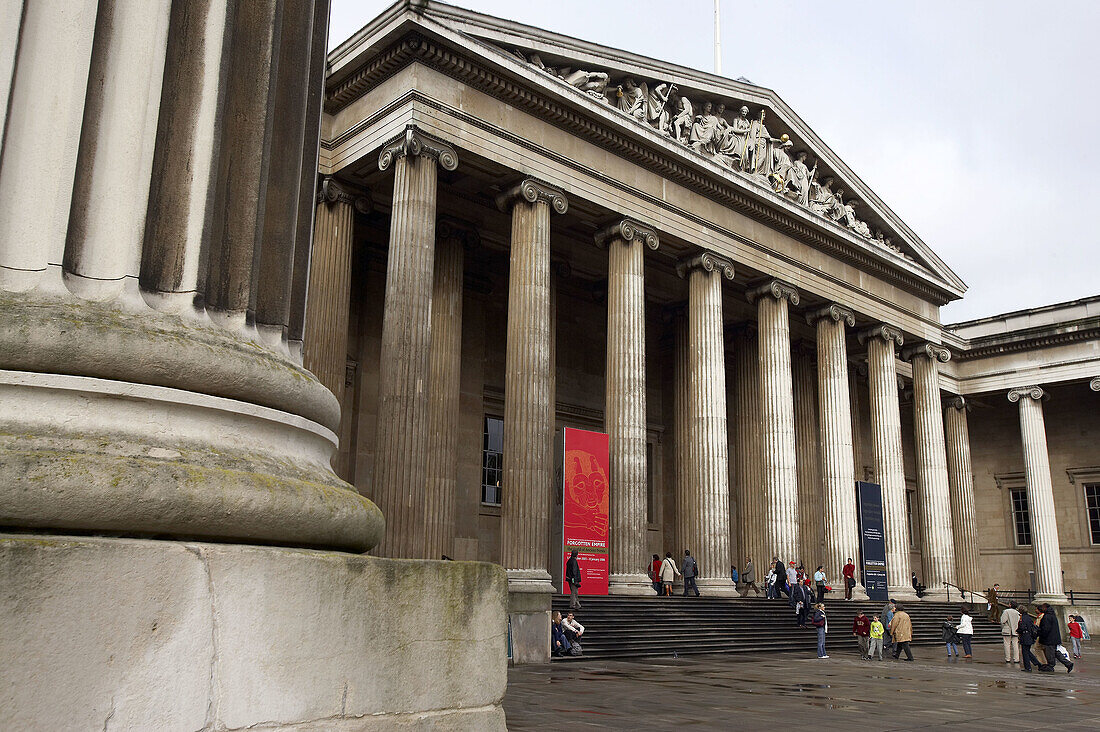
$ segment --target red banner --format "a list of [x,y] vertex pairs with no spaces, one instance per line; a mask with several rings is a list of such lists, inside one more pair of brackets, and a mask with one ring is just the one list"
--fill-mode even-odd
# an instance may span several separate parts
[[[565,427],[563,444],[563,578],[566,563],[572,550],[577,550],[582,579],[580,595],[607,595],[609,574],[609,439],[607,434]],[[569,583],[563,581],[563,593],[570,592]]]

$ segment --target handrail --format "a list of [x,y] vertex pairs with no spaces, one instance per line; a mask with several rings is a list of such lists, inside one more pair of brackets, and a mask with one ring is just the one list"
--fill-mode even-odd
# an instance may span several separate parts
[[944,583],[947,593],[947,601],[951,603],[951,595],[950,590],[953,586],[959,593],[960,602],[966,599],[966,594],[969,593],[970,597],[969,602],[972,604],[976,602],[975,598],[975,594],[973,590],[967,590],[951,583],[945,581]]

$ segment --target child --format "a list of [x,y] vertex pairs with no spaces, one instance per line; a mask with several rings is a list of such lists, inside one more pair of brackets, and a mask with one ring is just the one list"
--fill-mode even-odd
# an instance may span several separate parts
[[870,642],[868,654],[868,661],[874,656],[877,648],[878,660],[883,661],[883,640],[885,629],[883,624],[880,620],[880,616],[874,614],[870,629]]
[[957,646],[960,642],[955,625],[953,616],[948,616],[947,620],[942,624],[942,639],[947,649],[947,654],[948,658],[959,658],[959,654]]
[[1081,641],[1083,638],[1083,633],[1080,621],[1080,617],[1075,615],[1071,615],[1068,625],[1069,633],[1072,641],[1073,657],[1077,659],[1081,659]]

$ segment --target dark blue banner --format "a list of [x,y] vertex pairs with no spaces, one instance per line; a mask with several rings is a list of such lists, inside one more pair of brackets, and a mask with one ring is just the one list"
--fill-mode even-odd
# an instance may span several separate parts
[[888,599],[886,561],[886,551],[882,494],[881,485],[857,481],[856,485],[859,509],[859,525],[861,549],[862,579],[868,595],[871,600],[884,602]]

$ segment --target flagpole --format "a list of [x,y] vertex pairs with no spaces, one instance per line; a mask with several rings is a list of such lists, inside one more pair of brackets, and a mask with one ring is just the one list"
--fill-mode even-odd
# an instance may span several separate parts
[[720,0],[714,0],[714,74],[721,75],[721,53],[720,30]]

